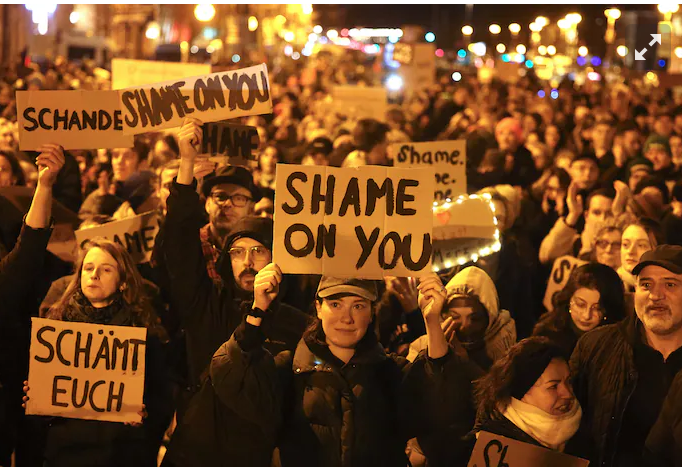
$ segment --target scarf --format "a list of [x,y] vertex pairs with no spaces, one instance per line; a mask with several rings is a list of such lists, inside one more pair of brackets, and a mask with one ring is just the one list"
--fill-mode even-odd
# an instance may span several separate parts
[[136,325],[132,317],[131,313],[126,305],[120,292],[115,293],[112,299],[112,303],[107,306],[100,308],[93,306],[78,287],[70,303],[65,310],[64,315],[62,320],[72,322],[79,322],[95,324],[130,326]]
[[582,409],[576,398],[572,407],[566,414],[559,416],[551,415],[536,407],[511,397],[510,405],[502,412],[504,416],[520,429],[548,448],[559,451],[563,451],[566,442],[575,435],[579,427],[582,415]]

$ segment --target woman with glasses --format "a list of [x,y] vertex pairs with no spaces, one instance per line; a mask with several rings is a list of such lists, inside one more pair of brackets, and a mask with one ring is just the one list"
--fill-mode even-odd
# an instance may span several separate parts
[[594,239],[594,243],[591,251],[589,255],[589,260],[595,262],[609,266],[616,272],[621,266],[621,248],[622,228],[615,224],[611,223],[607,223],[598,230]]
[[544,336],[549,338],[563,349],[570,355],[578,340],[583,334],[592,330],[601,325],[614,323],[624,318],[625,313],[623,285],[617,273],[611,267],[601,264],[592,262],[576,268],[572,273],[565,287],[554,295],[553,302],[553,310],[543,315],[534,329],[533,336]]

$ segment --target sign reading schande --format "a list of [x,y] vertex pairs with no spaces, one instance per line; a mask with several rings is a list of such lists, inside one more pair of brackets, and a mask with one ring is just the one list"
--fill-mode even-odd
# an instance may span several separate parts
[[181,126],[186,116],[194,117],[206,122],[211,122],[252,115],[267,114],[272,112],[272,103],[267,68],[264,64],[243,69],[130,88],[118,91],[121,109],[123,113],[123,131],[127,134],[137,134]]
[[30,353],[28,401],[26,405],[26,413],[30,415],[40,415],[57,416],[80,419],[120,422],[140,422],[143,418],[137,413],[142,410],[144,389],[146,341],[147,330],[142,328],[59,321],[32,317],[32,325]]
[[417,277],[431,271],[432,235],[433,220],[432,209],[433,169],[408,169],[367,166],[346,169],[326,167],[277,164],[273,261],[277,263],[285,273],[330,275],[337,277],[380,279],[387,275]]

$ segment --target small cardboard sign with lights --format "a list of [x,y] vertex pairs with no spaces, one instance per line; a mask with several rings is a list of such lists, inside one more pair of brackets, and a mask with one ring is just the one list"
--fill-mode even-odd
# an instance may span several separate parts
[[398,143],[389,146],[388,155],[393,159],[395,167],[410,168],[416,168],[433,167],[435,171],[435,181],[434,200],[442,204],[448,199],[454,199],[458,196],[466,193],[467,188],[466,169],[466,140],[457,140],[455,141],[443,141],[412,143]]
[[273,261],[278,264],[284,273],[303,274],[321,274],[335,277],[381,279],[386,275],[409,277],[419,277],[431,271],[432,235],[432,197],[434,181],[433,169],[408,169],[373,166],[364,166],[360,168],[340,168],[278,164],[276,176]]
[[433,214],[433,270],[438,271],[465,264],[472,261],[477,262],[479,258],[487,256],[501,249],[500,235],[494,215],[494,207],[489,194],[460,195],[456,200],[447,200],[442,205],[434,201]]

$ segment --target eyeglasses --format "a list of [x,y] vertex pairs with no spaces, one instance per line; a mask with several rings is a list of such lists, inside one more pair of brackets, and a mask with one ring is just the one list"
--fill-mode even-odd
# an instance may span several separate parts
[[[574,312],[583,315],[587,310],[587,304],[579,304],[572,299],[569,304],[569,314]],[[602,322],[606,320],[605,312],[599,304],[596,304],[589,308],[590,313],[598,316]]]
[[217,191],[211,193],[210,196],[218,205],[223,205],[229,201],[236,207],[244,207],[247,203],[253,199],[247,196],[240,194],[236,194],[230,195],[224,192]]
[[621,248],[621,243],[620,241],[610,242],[607,240],[603,239],[595,241],[595,245],[601,249],[608,250],[609,250],[609,248],[613,250],[620,250]]
[[266,248],[262,246],[252,246],[254,247],[247,248],[237,247],[229,249],[228,252],[232,260],[241,260],[245,259],[247,251],[250,253],[252,259],[256,261],[268,261],[269,259],[270,251]]

